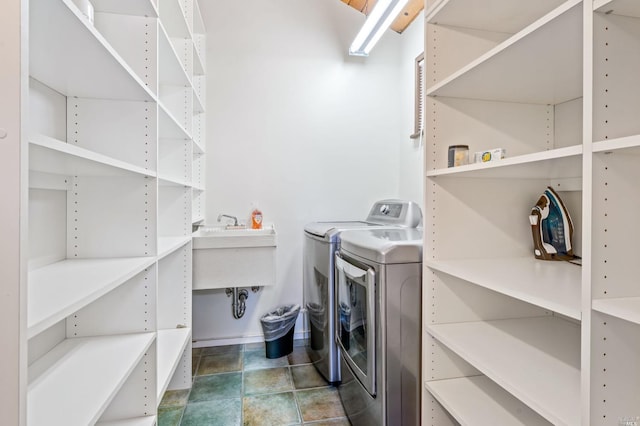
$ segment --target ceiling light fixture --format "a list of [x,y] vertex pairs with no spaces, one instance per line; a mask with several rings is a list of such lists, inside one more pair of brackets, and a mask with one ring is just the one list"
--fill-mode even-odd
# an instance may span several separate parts
[[353,42],[349,50],[349,55],[356,56],[367,56],[376,43],[381,37],[385,31],[407,3],[409,0],[379,0],[372,11],[367,18],[363,26]]

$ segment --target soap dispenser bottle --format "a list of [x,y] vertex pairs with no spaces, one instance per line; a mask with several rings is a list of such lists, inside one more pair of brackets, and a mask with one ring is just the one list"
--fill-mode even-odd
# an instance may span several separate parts
[[256,207],[254,207],[251,213],[251,228],[254,229],[262,229],[262,223],[263,219],[262,212]]

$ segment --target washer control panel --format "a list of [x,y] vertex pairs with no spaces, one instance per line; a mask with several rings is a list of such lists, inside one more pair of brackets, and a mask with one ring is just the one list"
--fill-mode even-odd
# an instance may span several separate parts
[[402,212],[402,205],[397,203],[389,204],[385,203],[380,205],[379,210],[380,214],[396,218],[399,218]]

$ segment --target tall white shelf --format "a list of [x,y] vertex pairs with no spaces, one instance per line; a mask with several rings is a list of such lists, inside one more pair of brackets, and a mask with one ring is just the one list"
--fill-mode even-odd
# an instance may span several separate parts
[[205,206],[205,169],[206,147],[206,113],[205,109],[206,101],[206,31],[198,3],[194,3],[193,36],[192,54],[193,58],[193,77],[192,82],[194,90],[193,119],[192,127],[193,131],[192,158],[192,223],[197,224],[204,222]]
[[[640,88],[637,71],[640,67],[640,2],[625,0],[546,0],[537,2],[505,0],[425,0],[426,111],[425,178],[425,231],[423,313],[423,425],[610,425],[640,417],[640,287],[633,267],[640,230],[633,218],[640,207],[640,162]],[[571,213],[575,226],[574,245],[583,265],[534,259],[528,214],[547,185],[558,191]],[[470,152],[506,147],[507,158],[501,161],[447,168],[447,146],[468,144]]]
[[[21,220],[9,224],[20,232],[19,241],[3,242],[3,251],[21,253],[14,266],[22,278],[2,276],[4,286],[19,297],[0,299],[0,310],[10,313],[23,306],[0,336],[13,342],[1,380],[8,405],[0,417],[1,424],[40,425],[154,425],[161,397],[166,390],[191,387],[191,237],[195,191],[203,192],[202,183],[194,179],[195,159],[204,154],[204,71],[203,58],[205,29],[195,0],[92,0],[95,11],[93,23],[71,0],[11,0],[0,18],[1,27],[13,28],[8,21],[21,23],[22,38],[12,33],[8,63],[29,65],[10,75],[12,84],[20,89],[16,96],[3,98],[0,128],[6,128],[4,111],[12,108],[22,113],[10,129],[20,136],[13,140],[24,169],[18,175],[6,178],[2,189],[15,190],[18,181]],[[4,380],[12,369],[16,380]]]

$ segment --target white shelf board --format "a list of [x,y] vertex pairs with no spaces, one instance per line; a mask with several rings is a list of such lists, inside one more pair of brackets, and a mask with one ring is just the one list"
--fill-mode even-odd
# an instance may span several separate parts
[[160,22],[158,34],[159,80],[159,85],[169,85],[186,87],[191,85],[190,79],[182,65],[165,29]]
[[195,40],[194,39],[193,49],[194,67],[193,72],[196,76],[205,74],[205,65],[195,44]]
[[570,147],[560,148],[507,158],[501,160],[483,163],[474,163],[462,166],[427,171],[427,177],[444,176],[466,178],[546,178],[573,178],[582,176],[582,145],[575,145]]
[[33,0],[30,6],[29,61],[30,75],[35,79],[64,95],[89,98],[155,101],[155,97],[142,81],[79,10],[71,0]]
[[524,426],[542,426],[551,424],[521,402],[501,388],[485,376],[475,376],[425,382],[425,387],[452,416],[463,426],[493,426],[497,425]]
[[72,188],[72,182],[68,176],[59,175],[43,173],[31,170],[29,173],[29,188],[32,188],[54,190],[66,191]]
[[101,422],[96,423],[96,426],[152,426],[156,425],[156,416],[146,416],[144,417],[140,417],[113,421]]
[[193,152],[194,156],[197,155],[201,155],[205,154],[205,148],[201,143],[194,139],[193,140]]
[[593,7],[595,11],[605,13],[614,13],[612,14],[627,16],[640,18],[640,3],[636,0],[594,0]]
[[582,97],[582,15],[581,0],[570,0],[451,75],[427,90],[427,96],[437,96],[539,104],[557,104]]
[[198,1],[194,1],[194,34],[204,34],[206,33],[206,29],[204,23]]
[[474,284],[567,316],[576,320],[581,320],[581,267],[568,262],[558,261],[546,261],[535,259],[533,255],[529,257],[493,259],[470,259],[427,261],[426,266],[430,268],[464,280]]
[[205,220],[205,217],[202,215],[192,216],[192,222],[193,224],[201,222]]
[[157,374],[157,400],[159,404],[178,365],[182,357],[184,351],[191,337],[191,328],[178,328],[174,329],[158,330],[157,343],[157,363],[158,367]]
[[160,20],[166,29],[170,38],[174,38],[191,39],[191,32],[188,26],[186,18],[178,0],[161,0],[160,15]]
[[525,27],[537,19],[560,5],[564,0],[543,0],[539,1],[517,0],[488,0],[481,2],[474,0],[442,0],[425,12],[426,22],[436,24],[513,34]]
[[192,237],[190,236],[172,237],[158,237],[158,260],[163,258],[177,250],[187,244],[191,241]]
[[625,297],[623,298],[597,299],[592,300],[592,309],[599,312],[621,319],[637,324],[640,324],[640,297]]
[[205,191],[205,188],[201,186],[195,186],[195,184],[192,188],[194,191],[203,192]]
[[192,183],[185,180],[177,179],[167,176],[158,176],[158,182],[159,186],[171,186],[190,187]]
[[155,6],[151,0],[90,0],[96,12],[102,12],[126,15],[144,16],[153,18],[158,16],[158,12]]
[[136,257],[134,258],[76,259],[67,259],[29,272],[28,276],[27,305],[27,318],[28,338],[32,337],[85,306],[122,284],[154,263],[155,257]]
[[580,425],[580,326],[553,316],[476,322],[427,325],[426,331],[530,408],[555,425]]
[[626,150],[634,152],[637,154],[640,153],[640,135],[633,135],[631,136],[605,140],[603,141],[594,142],[592,148],[593,152],[613,152],[619,150]]
[[155,333],[145,333],[99,337],[66,339],[29,367],[29,382],[27,396],[27,414],[30,425],[87,425],[96,423],[104,411],[155,339]]
[[205,107],[200,97],[195,89],[193,89],[193,113],[196,114],[204,113],[205,111]]
[[146,176],[155,177],[156,173],[134,165],[52,138],[39,134],[35,134],[30,137],[29,159],[30,170],[47,173],[70,176],[117,176],[135,174]]
[[188,140],[193,138],[176,119],[174,115],[165,107],[163,103],[158,100],[159,120],[159,138],[174,139],[179,139]]

